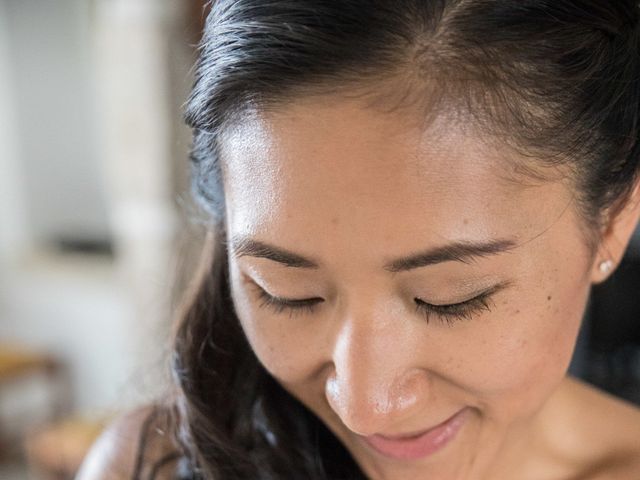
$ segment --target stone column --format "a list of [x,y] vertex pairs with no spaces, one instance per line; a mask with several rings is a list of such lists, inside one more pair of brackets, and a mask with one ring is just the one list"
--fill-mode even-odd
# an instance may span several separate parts
[[130,345],[139,361],[139,369],[131,382],[144,400],[160,392],[166,373],[164,361],[171,313],[171,293],[175,267],[174,248],[177,223],[175,204],[174,158],[177,133],[181,119],[176,115],[171,80],[171,52],[176,42],[187,42],[179,37],[184,16],[181,9],[189,3],[167,0],[96,0],[96,68],[101,124],[99,130],[100,146],[107,185],[107,199],[116,255],[123,283],[134,308],[130,326]]

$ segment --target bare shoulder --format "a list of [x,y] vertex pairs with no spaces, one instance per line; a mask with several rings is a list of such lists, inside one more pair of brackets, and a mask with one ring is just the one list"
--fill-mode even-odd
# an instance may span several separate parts
[[578,425],[575,434],[581,437],[580,446],[584,455],[589,457],[589,467],[580,480],[640,480],[640,407],[614,396],[580,380],[571,378],[568,388],[574,399],[575,413]]
[[178,455],[178,449],[171,438],[168,413],[159,407],[150,405],[138,408],[120,416],[101,434],[90,450],[77,475],[75,480],[117,480],[147,478],[150,471],[154,471],[157,479],[174,478],[172,474]]

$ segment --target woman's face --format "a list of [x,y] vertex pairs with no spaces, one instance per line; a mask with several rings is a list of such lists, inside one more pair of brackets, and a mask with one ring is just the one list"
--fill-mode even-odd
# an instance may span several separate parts
[[[227,229],[232,297],[240,322],[259,360],[284,388],[310,408],[338,436],[371,479],[462,478],[489,465],[500,453],[526,444],[533,434],[539,413],[565,375],[572,353],[591,282],[592,262],[566,180],[534,180],[520,175],[515,167],[517,154],[506,147],[492,147],[469,129],[440,119],[424,129],[400,114],[381,113],[338,97],[297,102],[276,112],[256,113],[225,133],[222,144],[225,178]],[[448,422],[407,447],[380,437],[412,434],[435,427]],[[292,306],[273,305],[265,295],[291,300]]]

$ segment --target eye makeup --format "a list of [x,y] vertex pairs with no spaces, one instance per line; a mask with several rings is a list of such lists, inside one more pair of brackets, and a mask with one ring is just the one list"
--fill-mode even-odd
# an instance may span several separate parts
[[[418,298],[414,298],[416,306],[415,311],[424,317],[427,323],[435,318],[443,323],[450,325],[457,321],[470,320],[481,313],[491,311],[492,297],[495,293],[505,287],[507,283],[500,283],[466,300],[452,304],[432,304]],[[315,313],[320,304],[324,302],[323,298],[317,297],[305,299],[290,299],[271,295],[254,282],[250,282],[260,301],[260,308],[268,309],[276,314],[288,313],[290,318],[300,315]]]

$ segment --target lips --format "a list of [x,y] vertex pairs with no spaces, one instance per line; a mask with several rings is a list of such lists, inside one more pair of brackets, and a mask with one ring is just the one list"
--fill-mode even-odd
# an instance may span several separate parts
[[427,456],[434,453],[442,448],[452,440],[465,422],[467,416],[466,414],[468,409],[464,408],[440,424],[430,429],[420,432],[396,436],[385,436],[377,434],[369,437],[361,437],[367,444],[377,452],[387,457],[402,460],[416,460]]

